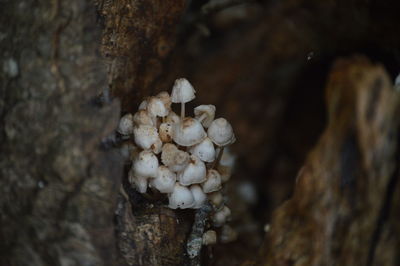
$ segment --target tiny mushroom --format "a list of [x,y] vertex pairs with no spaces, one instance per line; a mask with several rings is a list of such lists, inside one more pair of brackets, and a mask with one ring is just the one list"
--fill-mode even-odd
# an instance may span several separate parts
[[207,162],[211,162],[215,160],[215,149],[213,144],[211,140],[207,137],[203,140],[203,141],[196,145],[192,147],[191,146],[190,152],[200,158],[202,161]]
[[227,182],[230,178],[232,174],[236,159],[236,157],[231,153],[229,148],[226,148],[225,151],[221,157],[221,158],[217,167],[217,169],[219,172],[221,176],[221,179],[223,183]]
[[204,163],[196,156],[191,154],[189,163],[186,167],[182,172],[178,173],[178,179],[180,184],[184,186],[188,186],[188,185],[200,183],[206,180],[206,167]]
[[163,103],[165,107],[168,111],[168,112],[171,111],[171,105],[172,103],[170,95],[165,91],[161,91],[163,92],[158,93],[156,97],[160,99]]
[[130,135],[132,134],[134,129],[133,118],[132,114],[128,113],[121,117],[117,130],[120,134],[125,135]]
[[235,139],[233,132],[232,126],[230,124],[226,119],[222,118],[219,118],[213,121],[208,129],[208,137],[218,146],[222,147],[231,144]]
[[157,125],[157,117],[165,117],[168,115],[169,111],[166,107],[161,99],[157,97],[150,97],[147,104],[147,111],[152,119],[154,125]]
[[173,103],[181,103],[181,118],[182,120],[185,116],[185,103],[190,101],[194,99],[195,97],[195,91],[193,87],[186,78],[182,78],[175,80],[175,82],[172,91],[171,98]]
[[135,177],[136,176],[149,177],[156,177],[158,172],[158,167],[159,165],[157,157],[150,151],[149,150],[145,150],[141,152],[140,152],[138,156],[134,161],[133,166],[132,165]]
[[188,117],[187,117],[175,124],[173,129],[172,136],[174,141],[178,144],[182,146],[191,146],[195,145],[199,143],[207,136],[201,124],[195,119]]
[[158,135],[157,130],[155,127],[146,125],[141,125],[139,126],[134,128],[134,132],[135,142],[140,148],[145,149],[149,149],[151,148],[153,144],[160,140]]
[[172,193],[176,182],[176,174],[169,169],[168,167],[164,166],[159,166],[157,176],[153,179],[151,181],[151,185],[162,193]]
[[202,184],[203,191],[206,193],[214,192],[220,190],[221,188],[221,177],[217,170],[211,169],[207,171],[206,181],[203,183]]
[[165,120],[165,122],[172,124],[178,123],[180,120],[180,118],[175,112],[171,111],[170,111]]
[[148,111],[143,110],[139,110],[139,111],[135,113],[133,117],[133,121],[136,125],[137,126],[143,125],[154,126],[153,120],[150,117],[147,112]]
[[175,145],[170,143],[166,143],[162,148],[161,159],[162,163],[170,168],[172,171],[177,172],[184,170],[189,162],[189,155],[188,153],[178,149]]
[[179,208],[183,209],[190,208],[194,205],[194,197],[188,187],[182,186],[178,183],[175,183],[174,188],[172,193],[168,195],[169,201],[169,208],[175,209]]
[[215,191],[217,192],[214,192],[207,194],[210,202],[213,205],[214,209],[219,210],[224,206],[224,199],[222,193],[219,191]]
[[205,232],[202,237],[202,244],[205,245],[211,245],[216,244],[217,240],[217,236],[215,231],[213,230],[209,230]]
[[146,177],[135,175],[131,174],[131,170],[130,172],[129,181],[130,183],[135,185],[136,188],[139,193],[146,193],[148,184],[148,178]]
[[195,209],[201,208],[207,199],[207,197],[205,193],[203,192],[202,188],[198,185],[192,185],[191,187],[190,185],[190,190],[194,198],[194,205],[191,207]]
[[238,235],[236,231],[230,226],[228,225],[224,225],[221,230],[221,232],[220,239],[221,243],[228,243],[236,240]]
[[170,123],[162,123],[159,128],[159,135],[161,140],[166,143],[172,141],[172,129],[173,131],[172,124]]
[[230,209],[226,206],[225,205],[222,209],[214,213],[213,220],[214,226],[219,227],[223,225],[227,221],[231,214],[231,213]]
[[206,128],[208,128],[214,119],[215,115],[216,107],[213,105],[201,105],[194,108],[194,110],[195,118],[202,123],[202,125]]

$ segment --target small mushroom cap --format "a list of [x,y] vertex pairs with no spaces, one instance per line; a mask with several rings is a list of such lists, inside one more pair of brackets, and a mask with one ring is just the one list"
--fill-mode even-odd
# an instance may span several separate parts
[[168,115],[169,111],[165,106],[163,102],[160,98],[156,97],[150,97],[147,104],[147,110],[150,116],[155,117],[164,117]]
[[133,165],[133,172],[135,176],[150,177],[155,177],[157,176],[159,163],[157,157],[150,151],[146,150],[139,153],[138,157],[134,160]]
[[157,139],[156,142],[153,143],[150,148],[151,148],[151,149],[155,154],[159,154],[162,150],[163,142],[159,139]]
[[218,191],[211,193],[207,194],[210,202],[216,210],[220,210],[224,205],[224,199],[222,193],[219,191]]
[[178,173],[178,179],[180,184],[184,186],[187,186],[193,184],[201,183],[205,181],[206,179],[206,169],[205,164],[196,156],[191,154],[189,163],[186,167],[182,172]]
[[219,227],[223,225],[227,221],[231,214],[231,213],[230,209],[226,206],[225,205],[222,209],[214,213],[213,218],[213,222],[214,226]]
[[169,201],[169,208],[175,209],[179,208],[183,209],[190,208],[194,205],[194,197],[188,187],[182,186],[178,183],[175,183],[174,188],[172,193],[168,195]]
[[202,125],[206,128],[208,128],[213,120],[214,120],[215,116],[216,107],[213,105],[201,105],[194,108],[194,110],[195,118],[198,119],[202,118],[202,122],[201,120]]
[[238,235],[236,231],[230,226],[228,225],[224,225],[222,228],[220,236],[220,239],[221,243],[228,243],[236,240]]
[[139,126],[134,128],[134,136],[135,142],[140,148],[145,149],[150,149],[154,143],[155,143],[159,140],[159,136],[155,127],[146,125],[141,125]]
[[207,199],[207,197],[205,193],[203,192],[202,188],[198,185],[192,185],[191,187],[190,185],[190,190],[194,198],[194,204],[191,208],[196,209],[201,208]]
[[138,108],[138,110],[146,110],[147,108],[147,100],[143,100],[140,104]]
[[211,162],[215,160],[215,149],[213,144],[211,140],[207,137],[203,139],[203,141],[196,145],[192,147],[191,146],[190,152],[200,158],[202,161],[207,162]]
[[137,176],[130,173],[133,171],[130,171],[129,176],[129,181],[136,189],[139,193],[146,193],[148,184],[148,178],[140,176]]
[[178,123],[174,124],[173,132],[172,136],[174,141],[178,144],[182,146],[192,146],[197,144],[201,142],[206,136],[204,129],[201,124],[197,120],[190,117],[187,117]]
[[175,145],[170,143],[166,143],[163,147],[162,149],[161,158],[162,163],[170,168],[172,171],[177,172],[184,170],[189,162],[189,155],[188,153],[178,149]]
[[217,243],[217,236],[215,231],[213,230],[209,230],[205,232],[202,237],[202,244],[205,245],[212,245]]
[[160,99],[163,103],[166,109],[169,111],[171,110],[171,106],[172,102],[170,95],[165,91],[161,91],[163,92],[158,93],[156,97]]
[[152,179],[151,181],[151,185],[162,193],[172,193],[176,182],[176,174],[171,171],[168,167],[164,166],[159,166],[158,171],[156,178]]
[[232,174],[236,159],[236,158],[230,151],[229,147],[227,148],[225,148],[224,152],[218,165],[217,168],[221,176],[222,183],[223,183],[227,182],[230,178]]
[[173,103],[185,103],[190,101],[194,99],[195,97],[195,91],[193,87],[189,82],[189,81],[184,78],[180,78],[180,79],[175,80],[175,82],[172,90],[171,97]]
[[223,118],[219,118],[213,121],[208,129],[208,137],[218,146],[225,146],[230,144],[234,142],[235,139],[232,127],[228,121]]
[[203,183],[202,184],[203,191],[206,193],[214,192],[220,190],[221,188],[221,183],[222,183],[220,174],[216,171],[217,170],[211,169],[207,171],[206,181]]
[[117,130],[120,134],[125,135],[130,135],[132,134],[134,129],[133,118],[132,114],[128,113],[121,117]]
[[162,123],[159,128],[159,133],[160,139],[164,142],[171,142],[172,140],[172,132],[173,128],[171,123]]
[[172,124],[178,123],[180,120],[180,116],[178,116],[175,112],[171,111],[170,111],[165,120],[165,122]]
[[139,110],[139,111],[135,113],[133,117],[133,121],[136,125],[137,126],[143,125],[154,126],[153,122],[149,115],[148,115],[147,111],[143,110]]

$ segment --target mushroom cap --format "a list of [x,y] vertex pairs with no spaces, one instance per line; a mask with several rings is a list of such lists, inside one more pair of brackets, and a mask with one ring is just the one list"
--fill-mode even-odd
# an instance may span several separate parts
[[194,198],[194,204],[192,207],[193,209],[197,209],[202,207],[205,202],[206,202],[207,198],[206,194],[203,192],[202,188],[198,185],[192,185],[191,187],[190,185],[190,190]]
[[192,146],[197,144],[201,142],[206,136],[204,129],[201,124],[197,120],[190,117],[186,117],[181,121],[175,124],[174,125],[173,132],[172,136],[174,141],[178,144],[182,146]]
[[164,117],[168,115],[169,111],[166,107],[161,99],[157,97],[150,97],[147,104],[147,111],[151,117]]
[[191,154],[189,163],[186,167],[182,172],[178,173],[178,179],[180,184],[186,186],[193,184],[201,183],[205,181],[206,179],[206,169],[205,164],[196,156]]
[[225,148],[224,152],[218,165],[217,168],[221,176],[222,183],[223,183],[227,182],[230,178],[232,174],[236,159],[236,158],[230,151],[229,147],[227,148]]
[[213,120],[214,120],[215,116],[216,107],[213,105],[201,105],[194,108],[195,119],[199,119],[204,113],[206,117],[201,121],[202,125],[206,128],[208,128]]
[[134,161],[132,166],[133,168],[133,172],[135,176],[150,177],[156,177],[158,172],[158,167],[159,165],[157,157],[150,151],[149,150],[145,150],[141,152],[140,152],[138,156]]
[[154,126],[152,119],[151,119],[146,110],[139,110],[139,111],[135,113],[133,117],[133,121],[136,125],[137,126],[143,125]]
[[138,110],[146,110],[147,108],[147,100],[143,100],[140,104],[138,108]]
[[171,123],[162,123],[159,128],[159,133],[160,139],[164,142],[171,142],[172,140],[172,132],[173,128]]
[[194,197],[188,187],[182,186],[178,183],[175,183],[174,188],[172,193],[168,195],[169,200],[169,204],[168,207],[174,209],[180,208],[182,209],[191,208],[194,204]]
[[171,171],[168,167],[161,165],[158,169],[157,176],[153,179],[151,181],[151,185],[162,193],[172,193],[176,182],[176,174]]
[[175,172],[179,172],[185,169],[189,161],[189,155],[188,153],[178,149],[175,145],[170,143],[166,143],[163,147],[162,149],[161,160],[164,165],[168,166],[171,170]]
[[195,91],[192,85],[190,84],[188,80],[184,78],[179,78],[181,79],[176,79],[173,87],[171,95],[171,99],[173,103],[185,103],[190,101],[194,99],[195,97]]
[[211,245],[216,244],[217,240],[217,236],[215,231],[213,230],[209,230],[205,232],[202,237],[202,244],[205,245]]
[[146,125],[141,125],[139,126],[134,128],[134,138],[135,142],[140,148],[145,149],[150,149],[154,143],[155,144],[159,139],[159,136],[155,127]]
[[207,194],[210,202],[214,207],[217,210],[221,209],[224,205],[224,199],[222,193],[219,191],[215,191],[217,192],[214,192]]
[[215,149],[213,144],[211,140],[207,137],[206,137],[198,144],[190,148],[190,152],[200,158],[202,161],[207,162],[211,162],[215,160]]
[[159,154],[162,150],[163,143],[159,138],[150,146],[152,147],[150,147],[152,151],[156,154]]
[[213,218],[213,222],[214,226],[219,227],[223,225],[228,219],[231,214],[231,213],[230,209],[226,206],[225,205],[222,209],[214,213]]
[[132,114],[128,113],[121,117],[117,130],[120,134],[125,135],[130,135],[132,134],[134,129],[133,118]]
[[214,192],[220,190],[221,188],[221,183],[222,183],[220,174],[216,171],[217,170],[211,169],[207,171],[206,181],[203,183],[202,184],[203,191],[206,193]]
[[136,190],[140,193],[146,193],[148,184],[148,178],[146,177],[139,176],[131,174],[131,170],[130,172],[129,177],[129,182],[133,185],[135,186]]
[[222,118],[218,118],[212,122],[208,129],[208,136],[216,145],[221,146],[225,146],[234,142],[235,139],[232,127],[228,121],[226,119]]
[[170,111],[165,120],[165,122],[172,124],[178,123],[180,120],[180,116],[178,116],[175,112],[171,111]]
[[236,240],[238,235],[237,233],[231,226],[227,225],[223,225],[222,229],[221,230],[220,239],[221,243],[228,243]]
[[159,93],[155,96],[158,98],[162,101],[165,107],[168,111],[171,111],[171,105],[172,103],[170,95],[165,91],[163,91]]

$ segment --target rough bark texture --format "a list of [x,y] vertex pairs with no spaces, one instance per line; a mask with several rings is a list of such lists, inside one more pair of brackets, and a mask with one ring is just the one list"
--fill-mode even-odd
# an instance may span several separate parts
[[328,124],[317,145],[309,155],[306,163],[299,172],[293,197],[275,211],[264,249],[266,256],[261,259],[263,265],[398,265],[400,261],[397,255],[400,238],[392,224],[398,218],[391,213],[390,204],[397,205],[398,198],[394,196],[393,191],[398,184],[399,173],[398,142],[398,134],[400,103],[400,94],[393,87],[382,66],[372,64],[362,56],[351,59],[338,61],[334,66],[326,89],[329,118]]
[[98,105],[95,95],[106,86],[106,70],[98,54],[101,32],[97,26],[94,6],[85,1],[28,1],[3,1],[0,16],[1,47],[0,51],[2,60],[0,117],[1,121],[0,196],[1,215],[0,238],[0,265],[112,265],[116,256],[114,238],[113,216],[122,166],[115,152],[100,151],[100,140],[114,130],[119,116],[119,104],[115,102],[104,106]]

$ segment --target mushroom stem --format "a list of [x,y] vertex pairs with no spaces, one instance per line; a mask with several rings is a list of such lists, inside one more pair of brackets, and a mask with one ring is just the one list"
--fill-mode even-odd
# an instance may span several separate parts
[[185,116],[185,103],[183,102],[181,102],[181,120],[183,120]]
[[224,146],[222,146],[219,151],[217,157],[212,166],[211,169],[213,169],[218,166],[219,163],[222,157],[224,149]]

